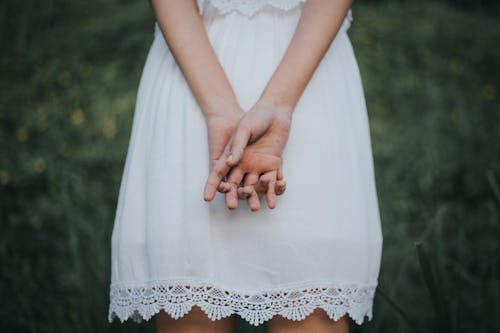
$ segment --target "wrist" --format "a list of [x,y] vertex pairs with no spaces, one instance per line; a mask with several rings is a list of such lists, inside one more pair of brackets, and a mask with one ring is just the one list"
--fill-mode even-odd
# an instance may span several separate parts
[[293,115],[293,108],[289,104],[285,103],[281,103],[277,100],[266,96],[267,97],[260,98],[256,104],[249,112],[262,112],[265,119],[271,123],[275,126],[282,128],[290,128],[291,126]]
[[202,111],[205,118],[231,116],[245,113],[235,98],[229,97],[215,97],[204,103],[200,107]]
[[291,116],[295,107],[296,103],[293,98],[284,93],[276,92],[269,90],[265,89],[259,99],[259,103],[261,103],[270,107],[277,111],[279,113],[287,116]]

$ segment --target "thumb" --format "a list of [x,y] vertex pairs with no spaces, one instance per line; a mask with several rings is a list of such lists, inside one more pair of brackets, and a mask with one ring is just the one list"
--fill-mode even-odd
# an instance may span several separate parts
[[282,163],[278,169],[277,176],[277,180],[283,180],[284,177],[283,176]]
[[239,125],[236,130],[231,141],[230,148],[230,152],[226,162],[230,167],[237,165],[241,159],[243,155],[244,150],[250,140],[251,134],[250,130],[245,126]]

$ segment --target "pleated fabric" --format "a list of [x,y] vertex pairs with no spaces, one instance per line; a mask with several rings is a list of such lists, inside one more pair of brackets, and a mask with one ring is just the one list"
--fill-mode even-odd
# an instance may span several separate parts
[[[120,319],[148,320],[162,309],[175,318],[181,318],[196,304],[214,321],[236,313],[255,326],[279,314],[292,320],[302,320],[316,308],[322,308],[334,321],[347,313],[358,325],[372,316],[373,297],[377,284],[382,246],[382,238],[374,176],[369,129],[365,101],[359,71],[347,31],[351,20],[348,16],[306,88],[294,111],[290,135],[283,156],[283,171],[287,186],[286,192],[277,198],[277,208],[268,209],[263,198],[261,211],[251,212],[246,201],[240,201],[238,209],[228,211],[221,193],[211,203],[203,200],[204,185],[209,172],[209,155],[205,120],[157,25],[139,85],[131,135],[121,183],[111,242],[112,247],[109,321],[116,317]],[[249,17],[234,10],[223,15],[211,6],[204,7],[203,18],[210,41],[243,109],[247,110],[255,103],[283,56],[293,35],[303,7],[299,5],[289,10],[267,7]]]

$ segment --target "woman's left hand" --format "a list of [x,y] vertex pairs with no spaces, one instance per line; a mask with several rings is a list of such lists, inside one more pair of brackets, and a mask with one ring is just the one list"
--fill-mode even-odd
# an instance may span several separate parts
[[[260,100],[250,110],[243,115],[223,155],[229,154],[226,165],[218,164],[211,170],[205,189],[205,198],[215,195],[212,184],[221,183],[219,189],[226,193],[226,201],[228,208],[233,209],[237,207],[238,198],[246,193],[238,188],[245,177],[245,187],[255,185],[257,190],[267,188],[266,197],[270,208],[275,208],[276,180],[282,181],[281,168],[282,161],[281,156],[287,142],[291,126],[292,114],[291,109],[276,106],[268,101]],[[227,166],[232,167],[225,182],[221,182],[228,172]],[[277,191],[280,195],[284,190],[284,185]],[[258,177],[263,174],[261,181]],[[255,195],[252,199],[255,204]]]
[[214,113],[204,117],[207,125],[208,139],[208,144],[210,159],[210,168],[211,172],[206,184],[205,189],[204,199],[208,201],[212,200],[223,177],[229,172],[230,168],[225,162],[229,155],[229,142],[233,134],[237,127],[240,120],[245,113],[239,106],[235,106],[225,113],[221,114]]

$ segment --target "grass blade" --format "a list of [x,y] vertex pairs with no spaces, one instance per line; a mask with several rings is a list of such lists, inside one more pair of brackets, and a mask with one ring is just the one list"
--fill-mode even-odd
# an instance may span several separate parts
[[449,312],[447,308],[446,303],[441,290],[437,285],[436,280],[432,272],[430,261],[421,241],[415,243],[418,258],[424,280],[430,295],[432,304],[436,315],[436,330],[439,332],[453,332]]
[[377,293],[399,314],[408,325],[414,333],[415,332],[420,332],[418,329],[417,325],[411,321],[411,320],[405,311],[393,300],[391,298],[379,285],[377,288]]

